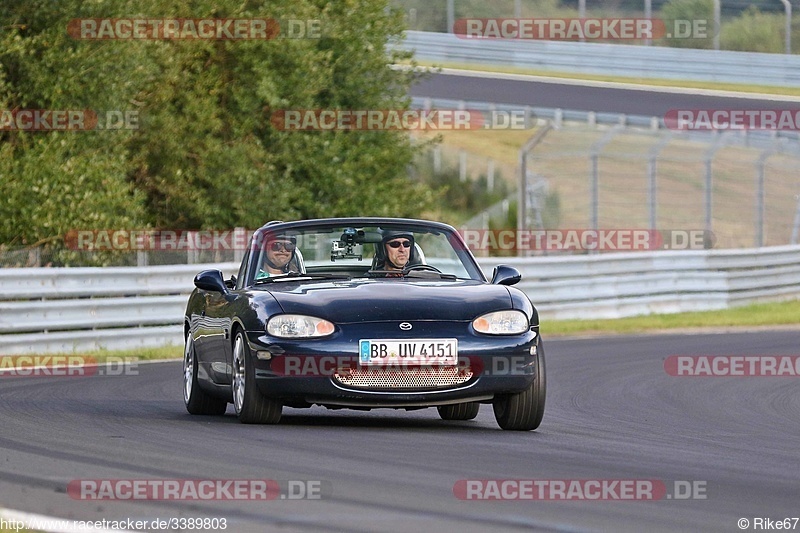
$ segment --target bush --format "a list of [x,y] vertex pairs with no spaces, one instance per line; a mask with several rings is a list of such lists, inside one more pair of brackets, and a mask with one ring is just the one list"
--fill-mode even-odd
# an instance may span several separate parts
[[739,17],[722,25],[720,37],[720,47],[726,50],[747,51],[771,53],[782,53],[785,49],[784,41],[785,31],[785,16],[778,14],[769,14],[760,12],[756,7],[752,6]]
[[713,0],[669,0],[661,10],[661,17],[666,25],[668,34],[675,25],[675,21],[707,21],[706,25],[708,35],[704,38],[698,38],[664,37],[661,43],[671,47],[709,49],[713,48],[714,21]]

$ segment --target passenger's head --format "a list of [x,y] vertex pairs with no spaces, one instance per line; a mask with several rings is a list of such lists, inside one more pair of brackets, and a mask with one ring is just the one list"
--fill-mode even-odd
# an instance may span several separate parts
[[265,264],[266,270],[273,274],[288,273],[289,262],[295,257],[296,243],[296,238],[292,236],[286,236],[278,235],[268,239],[265,244],[265,253],[266,251]]

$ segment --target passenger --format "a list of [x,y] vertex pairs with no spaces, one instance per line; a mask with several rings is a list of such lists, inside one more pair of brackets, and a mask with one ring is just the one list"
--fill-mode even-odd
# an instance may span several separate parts
[[267,241],[265,245],[265,252],[263,262],[261,267],[256,275],[256,279],[268,278],[274,276],[283,275],[293,270],[291,265],[296,264],[296,237],[276,236]]

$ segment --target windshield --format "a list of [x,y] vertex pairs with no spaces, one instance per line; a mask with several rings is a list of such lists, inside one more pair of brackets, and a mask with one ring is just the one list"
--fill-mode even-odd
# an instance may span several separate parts
[[[401,267],[404,273],[417,278],[421,273],[441,273],[440,277],[432,274],[433,279],[451,278],[484,280],[470,255],[453,233],[434,230],[383,225],[385,226],[352,226],[296,228],[284,231],[277,229],[263,235],[260,242],[254,242],[255,250],[251,281],[256,282],[295,273],[345,275],[352,277],[379,277],[389,269]],[[391,263],[392,258],[402,257],[398,265]]]

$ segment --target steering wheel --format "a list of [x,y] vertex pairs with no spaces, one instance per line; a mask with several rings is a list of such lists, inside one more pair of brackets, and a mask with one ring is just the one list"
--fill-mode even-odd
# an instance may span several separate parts
[[410,272],[414,270],[433,271],[441,274],[443,272],[437,268],[430,265],[418,264],[419,265],[414,265],[407,267],[402,270],[405,272]]

